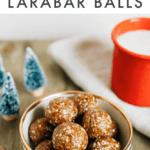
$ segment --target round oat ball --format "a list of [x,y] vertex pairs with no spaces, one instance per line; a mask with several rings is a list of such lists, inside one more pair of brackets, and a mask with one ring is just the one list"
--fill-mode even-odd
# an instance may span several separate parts
[[112,120],[112,126],[109,134],[107,135],[110,137],[116,137],[116,136],[118,132],[118,127],[116,123],[115,124],[114,120]]
[[119,142],[114,139],[110,137],[104,137],[96,139],[96,140],[90,145],[89,150],[121,150],[121,146]]
[[33,142],[33,143],[37,144],[46,139],[51,137],[52,135],[52,130],[53,132],[52,125],[50,125],[46,118],[40,118],[36,120],[31,124],[31,125],[29,129],[29,133],[30,137]]
[[97,100],[96,99],[92,94],[78,93],[80,94],[75,94],[72,98],[72,99],[75,103],[77,105],[78,111],[79,114],[83,114],[89,110],[96,108],[100,108],[100,107]]
[[76,105],[71,99],[61,97],[50,101],[46,109],[45,116],[48,121],[53,125],[55,126],[64,122],[69,122],[67,121],[73,122],[76,117],[78,113],[78,111]]
[[45,140],[43,141],[40,143],[39,143],[35,149],[36,150],[54,150],[52,143],[53,142],[49,140]]
[[85,130],[78,124],[70,122],[67,122],[63,123],[57,126],[54,131],[52,137],[53,146],[55,150],[85,150],[87,146],[88,142],[88,136]]
[[103,136],[108,136],[110,133],[112,125],[112,120],[107,112],[103,110],[99,109],[92,109],[94,110],[87,111],[84,115],[82,121],[82,125],[84,129],[85,129],[87,133],[90,138],[95,138]]

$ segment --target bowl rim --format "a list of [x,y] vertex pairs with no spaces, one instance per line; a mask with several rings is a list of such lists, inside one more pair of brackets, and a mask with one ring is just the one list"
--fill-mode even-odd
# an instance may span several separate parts
[[27,143],[25,139],[23,134],[23,130],[22,128],[24,120],[28,112],[37,105],[41,102],[47,97],[54,95],[61,94],[74,94],[83,93],[87,94],[88,93],[93,95],[97,98],[101,99],[107,102],[117,109],[120,112],[127,122],[129,127],[130,135],[129,139],[126,146],[123,150],[127,150],[129,147],[132,141],[133,134],[133,130],[132,125],[128,117],[120,107],[114,103],[109,100],[98,95],[87,92],[79,91],[66,91],[62,92],[59,92],[52,94],[46,96],[37,100],[29,106],[28,107],[24,112],[20,120],[19,127],[19,131],[21,138],[22,143],[24,147],[28,150],[32,150],[30,146]]

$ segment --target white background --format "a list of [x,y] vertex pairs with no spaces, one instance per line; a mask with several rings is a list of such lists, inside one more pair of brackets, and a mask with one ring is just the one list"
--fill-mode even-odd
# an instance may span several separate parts
[[87,15],[41,15],[35,14],[37,15],[0,15],[0,40],[38,40],[47,39],[49,40],[54,39],[58,39],[68,37],[73,35],[80,34],[86,32],[98,32],[100,28],[101,29],[103,28],[105,33],[109,36],[111,35],[111,32],[114,26],[121,21],[127,19],[127,18],[138,17],[150,17],[150,13],[149,15],[118,15]]

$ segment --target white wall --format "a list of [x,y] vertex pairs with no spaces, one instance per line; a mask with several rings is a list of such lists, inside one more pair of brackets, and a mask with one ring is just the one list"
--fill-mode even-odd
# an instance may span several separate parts
[[105,32],[110,35],[112,29],[116,24],[125,19],[137,16],[143,16],[150,17],[150,15],[0,15],[0,40],[33,40],[40,39],[38,40],[45,39],[57,39],[66,37],[85,32],[89,32],[97,31],[102,28],[104,28]]

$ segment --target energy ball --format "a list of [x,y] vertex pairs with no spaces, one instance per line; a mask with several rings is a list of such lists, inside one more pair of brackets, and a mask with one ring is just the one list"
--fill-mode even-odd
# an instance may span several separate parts
[[76,104],[70,99],[61,97],[50,101],[46,109],[45,116],[48,121],[53,125],[55,126],[64,122],[66,122],[70,121],[70,122],[74,121],[78,113],[77,107]]
[[53,146],[55,150],[85,150],[87,146],[88,142],[88,136],[85,130],[78,124],[70,122],[67,122],[63,123],[57,126],[54,131],[52,137]]
[[79,93],[81,94],[75,94],[72,98],[72,99],[75,103],[76,104],[78,109],[78,113],[81,115],[88,111],[89,110],[96,108],[100,108],[99,104],[98,103],[98,102],[95,97],[91,94]]
[[103,136],[108,136],[110,133],[112,125],[112,120],[108,113],[106,111],[99,109],[94,109],[89,111],[88,111],[84,114],[83,118],[82,123],[83,128],[85,129],[89,137],[95,139],[93,138],[97,138]]
[[46,140],[38,144],[36,148],[34,149],[37,150],[54,150],[52,143],[52,141],[48,140]]
[[31,139],[33,143],[37,144],[46,139],[51,137],[52,135],[52,130],[53,132],[52,125],[50,125],[46,118],[40,118],[36,120],[31,124],[31,125],[29,129],[29,134]]
[[103,138],[99,138],[94,141],[96,142],[94,142],[90,145],[89,150],[121,150],[121,146],[119,142],[114,139],[110,137],[101,137]]
[[118,132],[118,127],[114,121],[113,119],[112,122],[112,126],[109,134],[107,135],[110,137],[116,137],[116,136]]

